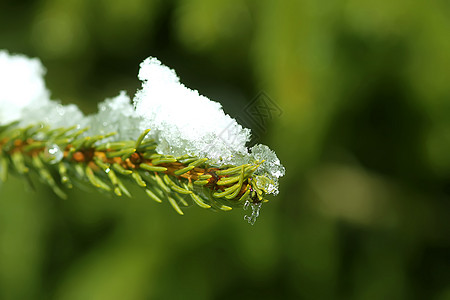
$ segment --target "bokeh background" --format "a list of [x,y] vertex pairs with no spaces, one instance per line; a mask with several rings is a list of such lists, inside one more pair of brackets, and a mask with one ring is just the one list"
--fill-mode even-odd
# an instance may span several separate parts
[[[288,172],[281,180],[280,195],[263,206],[260,218],[253,227],[243,220],[244,212],[215,213],[192,206],[180,218],[167,203],[159,206],[137,189],[133,199],[118,198],[80,189],[70,191],[68,201],[59,200],[47,187],[35,182],[35,191],[27,189],[22,179],[13,176],[0,188],[0,299],[450,299],[450,1],[347,0],[343,1],[197,0],[174,1],[116,0],[44,0],[36,1],[0,0],[0,48],[40,58],[47,69],[46,81],[54,99],[61,99],[63,104],[77,103],[86,114],[96,111],[97,103],[124,90],[133,96],[140,84],[136,77],[140,61],[154,55],[176,70],[186,85],[221,103],[227,112],[255,130],[257,142],[267,144],[276,151]],[[268,115],[258,124],[254,124],[245,109],[262,91],[281,112]],[[201,113],[192,119],[201,121]]]

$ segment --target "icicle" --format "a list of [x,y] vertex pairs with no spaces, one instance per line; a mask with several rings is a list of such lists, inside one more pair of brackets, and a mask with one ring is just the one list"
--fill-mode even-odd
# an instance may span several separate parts
[[249,201],[246,201],[245,205],[244,203],[244,210],[246,210],[250,204],[252,209],[252,213],[250,216],[246,215],[244,216],[244,220],[248,221],[249,224],[254,225],[254,224],[260,213],[261,205],[262,207],[262,202],[256,203],[251,203],[251,205]]

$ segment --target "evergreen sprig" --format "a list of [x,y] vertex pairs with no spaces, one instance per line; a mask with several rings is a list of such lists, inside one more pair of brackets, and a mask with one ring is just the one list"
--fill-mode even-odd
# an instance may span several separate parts
[[208,159],[186,155],[178,157],[156,153],[157,144],[155,140],[146,138],[150,130],[144,131],[136,141],[127,141],[109,142],[105,139],[116,134],[86,136],[87,128],[79,129],[75,126],[68,128],[50,128],[41,124],[20,128],[16,123],[0,126],[0,179],[4,182],[11,171],[29,179],[30,172],[36,172],[42,180],[52,188],[56,195],[62,198],[67,198],[64,188],[71,188],[83,182],[87,182],[97,189],[112,193],[118,196],[132,197],[126,186],[133,183],[143,189],[148,197],[159,203],[167,200],[178,214],[183,215],[182,207],[194,203],[200,207],[221,211],[228,211],[235,207],[247,207],[250,203],[254,212],[250,218],[256,218],[267,191],[263,188],[272,182],[267,176],[254,175],[262,161],[236,166],[224,166],[218,167],[208,164]]

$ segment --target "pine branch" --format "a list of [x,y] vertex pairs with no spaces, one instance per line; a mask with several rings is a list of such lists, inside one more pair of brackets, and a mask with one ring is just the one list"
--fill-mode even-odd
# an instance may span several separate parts
[[245,202],[260,206],[267,192],[261,182],[272,181],[267,177],[254,175],[262,162],[217,168],[208,164],[208,159],[186,155],[178,157],[158,154],[155,150],[157,146],[155,140],[145,138],[149,130],[144,131],[136,141],[104,142],[105,138],[112,136],[116,133],[104,135],[90,136],[82,135],[87,129],[63,128],[52,129],[41,125],[29,126],[21,129],[14,123],[0,127],[0,179],[4,182],[11,171],[25,177],[31,172],[37,173],[44,183],[48,184],[59,197],[66,198],[64,188],[71,188],[82,182],[88,183],[97,189],[113,193],[118,196],[131,196],[126,186],[132,184],[140,186],[151,199],[159,203],[167,200],[178,214],[183,215],[182,207],[194,203],[200,207],[215,210],[228,211],[235,207],[243,207]]

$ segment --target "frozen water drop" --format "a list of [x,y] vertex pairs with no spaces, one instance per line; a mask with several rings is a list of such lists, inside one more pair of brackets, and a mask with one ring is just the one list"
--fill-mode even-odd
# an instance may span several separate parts
[[60,162],[63,158],[64,155],[59,146],[55,144],[51,144],[45,148],[45,153],[44,155],[47,159],[49,163],[54,164]]
[[[258,202],[260,203],[253,203],[251,204],[252,212],[250,216],[246,215],[244,216],[244,220],[246,220],[249,224],[254,225],[254,224],[256,221],[256,220],[260,214],[260,210],[262,205],[262,202]],[[246,203],[247,205],[247,202]]]

